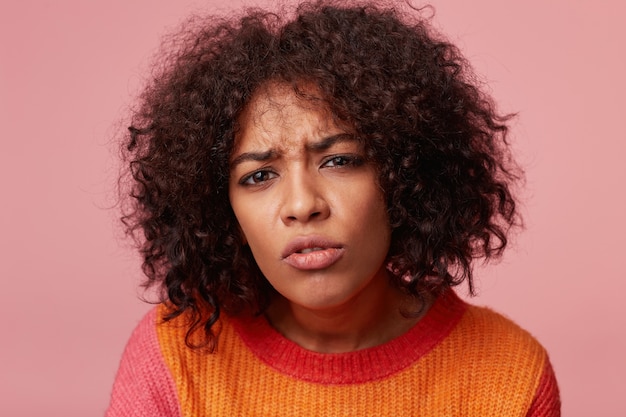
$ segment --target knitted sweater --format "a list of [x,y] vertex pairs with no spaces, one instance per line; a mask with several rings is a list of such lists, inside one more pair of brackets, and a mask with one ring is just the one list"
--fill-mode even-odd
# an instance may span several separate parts
[[163,324],[161,318],[168,310],[163,304],[149,312],[133,333],[124,353],[114,386],[107,417],[127,416],[229,416],[433,416],[560,416],[560,405],[557,384],[545,350],[529,334],[507,319],[487,309],[468,305],[450,291],[438,299],[423,318],[407,333],[382,345],[349,353],[321,354],[304,349],[280,335],[262,317],[245,319],[221,316],[218,351],[212,354],[185,346],[186,323],[182,317]]

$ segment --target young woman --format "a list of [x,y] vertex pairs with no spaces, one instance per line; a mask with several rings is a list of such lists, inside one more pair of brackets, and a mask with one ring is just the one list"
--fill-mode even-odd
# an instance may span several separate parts
[[490,259],[502,255],[510,228],[517,224],[518,214],[511,188],[520,171],[511,160],[506,139],[508,117],[499,115],[490,98],[480,91],[458,50],[435,33],[415,10],[380,5],[324,2],[301,5],[287,17],[254,9],[232,19],[217,18],[191,19],[168,47],[170,51],[143,96],[125,144],[129,170],[129,203],[123,221],[139,241],[148,286],[160,288],[163,301],[142,320],[128,342],[117,376],[107,416],[249,416],[253,415],[384,416],[559,416],[557,383],[545,350],[526,332],[497,313],[463,303],[450,288],[465,281],[472,290],[472,264],[477,258]]

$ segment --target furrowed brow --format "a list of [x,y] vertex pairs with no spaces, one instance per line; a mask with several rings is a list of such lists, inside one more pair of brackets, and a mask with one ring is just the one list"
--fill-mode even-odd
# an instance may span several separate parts
[[264,152],[246,152],[239,155],[231,161],[230,166],[231,170],[241,163],[250,161],[263,162],[272,159],[276,156],[276,152],[273,150],[269,150]]
[[[351,142],[358,141],[354,135],[346,133],[340,133],[340,134],[329,136],[319,141],[307,144],[306,147],[309,151],[318,152],[325,151],[337,143],[346,142]],[[230,162],[230,168],[231,170],[242,163],[251,161],[258,162],[265,162],[277,157],[278,152],[272,149],[264,152],[245,152],[239,155]]]
[[316,152],[323,151],[328,149],[334,145],[338,143],[345,142],[351,142],[358,141],[354,135],[347,133],[341,133],[336,135],[335,135],[324,138],[317,142],[309,143],[306,145],[308,150]]

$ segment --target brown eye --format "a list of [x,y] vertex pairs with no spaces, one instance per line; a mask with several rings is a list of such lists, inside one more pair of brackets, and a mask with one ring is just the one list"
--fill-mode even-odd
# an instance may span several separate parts
[[256,171],[249,175],[244,177],[240,182],[240,184],[245,185],[257,185],[272,179],[278,175],[273,172],[268,170],[259,170],[261,171]]
[[348,166],[357,166],[362,164],[362,158],[357,156],[345,155],[337,155],[339,156],[334,156],[328,159],[323,163],[322,167],[336,168]]

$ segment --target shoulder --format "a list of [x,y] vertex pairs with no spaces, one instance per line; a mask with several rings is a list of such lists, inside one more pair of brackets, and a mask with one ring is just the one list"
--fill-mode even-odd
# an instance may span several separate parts
[[[560,406],[558,388],[547,352],[537,339],[510,319],[490,309],[467,304],[466,309],[458,323],[438,348],[439,355],[443,355],[448,366],[446,372],[457,381],[465,381],[456,388],[472,397],[472,407],[478,407],[475,411],[479,413],[487,409],[478,409],[483,406],[506,415],[511,409],[522,410],[529,416],[556,416]],[[537,414],[538,409],[544,410]]]
[[170,416],[179,416],[176,392],[174,382],[163,358],[157,334],[158,308],[152,308],[143,318],[134,329],[125,348],[117,373],[112,391],[110,404],[106,416],[110,417],[125,416],[149,416],[153,415]]
[[452,289],[439,297],[429,312],[430,316],[438,316],[437,327],[441,327],[444,323],[450,323],[451,328],[442,342],[449,348],[463,352],[465,358],[470,356],[474,359],[497,362],[499,357],[510,359],[515,356],[518,361],[542,362],[546,356],[545,350],[533,336],[510,319],[486,307],[482,307],[470,304],[460,299]]
[[135,357],[146,366],[150,362],[149,358],[154,355],[158,355],[159,350],[158,341],[156,337],[157,306],[147,312],[134,329],[126,345],[124,355],[127,356]]
[[494,311],[490,308],[469,305],[456,330],[463,336],[471,339],[473,346],[478,350],[487,352],[506,351],[521,355],[525,357],[529,360],[540,360],[546,355],[545,350],[535,337],[510,319],[501,314]]
[[526,387],[536,387],[548,359],[547,352],[534,336],[508,318],[488,308],[468,305],[467,309],[456,327],[449,336],[449,342],[462,353],[464,357],[471,361],[473,367],[478,367],[496,380],[514,378],[519,381],[524,381]]
[[494,373],[499,373],[504,376],[501,381],[517,378],[524,383],[527,388],[528,395],[532,395],[531,402],[526,415],[553,417],[560,416],[560,396],[557,381],[547,351],[531,334],[506,317],[487,308],[482,307],[470,306],[466,313],[464,326],[466,331],[474,336],[475,343],[481,351],[481,357],[489,366]]

